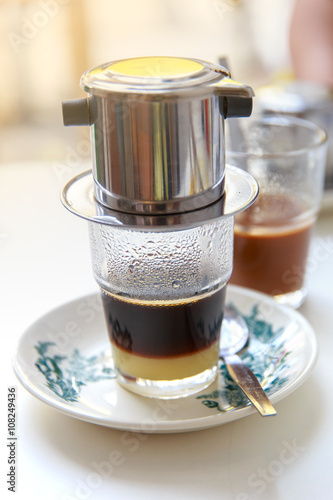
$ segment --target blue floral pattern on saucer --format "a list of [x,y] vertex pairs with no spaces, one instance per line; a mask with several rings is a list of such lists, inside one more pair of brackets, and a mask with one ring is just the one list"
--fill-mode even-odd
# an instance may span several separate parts
[[[265,391],[268,395],[272,394],[286,383],[287,378],[284,374],[288,366],[288,348],[286,348],[283,334],[283,327],[278,328],[275,332],[272,325],[259,317],[258,310],[258,304],[254,304],[250,315],[243,315],[232,303],[228,306],[242,316],[246,323],[249,329],[249,341],[243,350],[238,353],[243,362],[248,365],[260,382]],[[219,369],[224,385],[221,389],[215,389],[214,391],[197,396],[205,406],[222,411],[229,411],[249,405],[250,403],[248,399],[230,376],[223,361],[219,361]]]
[[[106,379],[111,379],[116,377],[115,371],[104,353],[98,355],[87,357],[83,356],[77,348],[73,350],[71,356],[61,356],[57,354],[51,355],[47,353],[56,345],[52,342],[40,342],[35,347],[36,351],[38,352],[39,356],[35,364],[36,368],[45,376],[47,387],[59,397],[69,402],[77,402],[81,388],[89,383],[93,383]],[[63,369],[62,365],[64,361],[67,361],[67,367]]]

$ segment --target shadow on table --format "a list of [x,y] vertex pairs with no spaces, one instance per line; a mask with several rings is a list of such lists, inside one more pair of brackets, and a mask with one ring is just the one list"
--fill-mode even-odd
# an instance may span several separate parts
[[61,499],[106,498],[107,492],[122,492],[122,498],[128,498],[137,489],[145,494],[146,499],[155,498],[158,491],[163,492],[163,497],[188,498],[220,498],[219,492],[225,498],[236,500],[246,500],[260,498],[273,500],[278,498],[278,485],[281,480],[285,485],[295,470],[295,464],[309,454],[320,424],[324,399],[314,376],[299,389],[276,405],[278,416],[263,418],[257,414],[217,427],[195,432],[172,434],[141,434],[115,430],[83,422],[63,415],[41,404],[37,406],[33,417],[40,439],[47,440],[57,456],[51,459],[63,464],[64,469],[72,471],[72,489],[64,493]]

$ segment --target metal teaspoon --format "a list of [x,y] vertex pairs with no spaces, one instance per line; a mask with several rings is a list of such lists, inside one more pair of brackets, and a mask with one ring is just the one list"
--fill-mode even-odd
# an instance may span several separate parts
[[262,416],[276,415],[276,411],[267,396],[260,383],[248,366],[246,365],[236,353],[244,347],[248,339],[249,331],[247,326],[243,318],[229,307],[226,306],[222,327],[220,350],[220,355],[224,360],[225,364],[230,375]]

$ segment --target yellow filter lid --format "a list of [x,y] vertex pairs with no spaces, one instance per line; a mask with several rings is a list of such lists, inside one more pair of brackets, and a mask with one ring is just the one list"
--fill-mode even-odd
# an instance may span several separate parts
[[191,76],[204,68],[201,62],[190,59],[174,57],[142,57],[138,58],[127,59],[111,63],[106,69],[113,73],[125,76],[154,79],[178,78],[191,77]]
[[93,94],[104,94],[108,92],[160,94],[184,91],[199,87],[204,88],[211,84],[215,84],[230,76],[227,70],[221,66],[211,64],[205,61],[190,58],[159,56],[151,56],[126,59],[110,62],[94,68],[83,74],[81,78],[81,88]]

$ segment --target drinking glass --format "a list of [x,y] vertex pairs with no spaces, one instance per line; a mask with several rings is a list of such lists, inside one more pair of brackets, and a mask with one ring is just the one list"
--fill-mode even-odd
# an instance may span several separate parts
[[96,222],[89,222],[89,232],[94,276],[100,287],[106,322],[119,382],[122,386],[141,395],[163,398],[179,397],[197,392],[210,384],[215,379],[219,354],[220,333],[224,310],[226,285],[232,270],[233,246],[233,216],[226,216],[219,220],[194,227],[187,227],[176,230],[172,226],[163,230],[147,230],[118,227]]
[[255,289],[271,295],[278,301],[296,308],[304,302],[307,294],[305,279],[308,254],[314,226],[320,206],[323,189],[327,147],[327,136],[322,128],[308,121],[293,117],[277,116],[266,116],[245,122],[239,120],[239,127],[229,130],[226,149],[226,162],[247,171],[257,180],[259,187],[259,195],[255,203],[248,209],[235,217],[234,240],[234,258],[233,271],[230,282],[242,286]]

